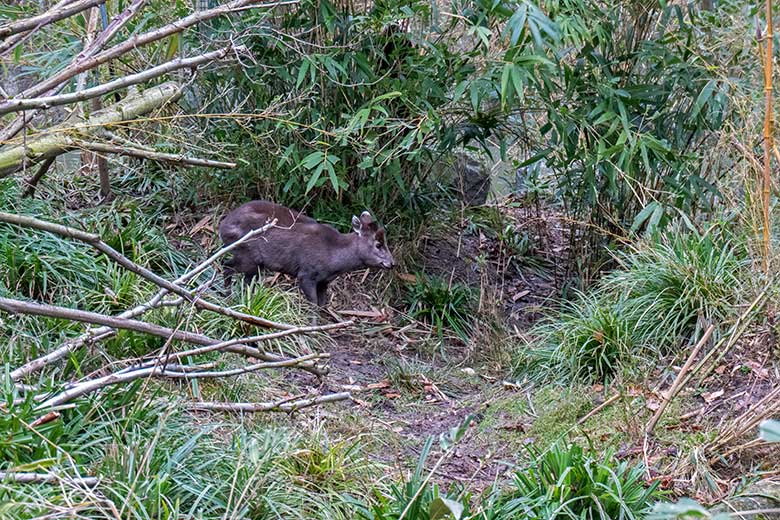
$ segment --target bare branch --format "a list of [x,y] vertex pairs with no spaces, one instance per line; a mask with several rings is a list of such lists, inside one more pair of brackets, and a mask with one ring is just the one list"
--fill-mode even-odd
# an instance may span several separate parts
[[342,392],[308,399],[304,399],[291,402],[287,401],[260,403],[235,403],[201,402],[187,405],[187,409],[199,411],[226,411],[247,413],[277,411],[284,412],[292,412],[304,408],[318,405],[326,403],[350,399],[352,395],[348,392]]
[[0,38],[4,38],[22,32],[28,31],[69,17],[105,1],[106,0],[80,0],[61,7],[52,9],[39,15],[33,17],[2,25],[0,25]]
[[54,162],[56,158],[52,157],[42,163],[35,175],[26,182],[27,186],[21,197],[28,197],[34,195],[35,190],[38,184],[43,177],[48,171]]
[[143,114],[150,112],[178,99],[182,88],[177,82],[168,82],[146,90],[140,96],[129,97],[94,114],[88,119],[79,123],[65,122],[55,126],[34,138],[23,141],[16,141],[14,145],[0,151],[0,178],[18,170],[62,153],[76,146],[71,135],[91,135],[104,127],[134,119]]
[[64,482],[71,483],[86,487],[94,487],[99,483],[99,479],[95,477],[78,477],[76,478],[49,473],[13,472],[0,471],[0,481],[19,483],[34,483],[57,484]]
[[[30,217],[0,212],[0,221],[50,232],[56,234],[88,243],[122,266],[161,287],[188,300],[198,307],[256,325],[283,330],[297,328],[292,325],[284,324],[243,313],[224,307],[222,307],[200,298],[195,298],[191,292],[174,283],[168,281],[125,257],[101,240],[99,236]],[[274,225],[275,221],[255,231],[262,233]],[[307,331],[319,330],[317,328],[307,327]]]
[[[221,342],[201,334],[177,330],[137,320],[113,317],[107,316],[97,313],[44,304],[35,303],[0,297],[0,309],[10,313],[44,316],[100,325],[116,329],[130,330],[168,339],[174,339],[200,345],[209,346],[211,351],[222,351],[240,354],[265,361],[282,361],[286,359],[243,344],[270,340],[305,331],[306,327],[291,329],[270,334],[242,338]],[[313,363],[301,364],[300,368],[319,376],[323,375],[327,372],[319,368]],[[338,323],[318,328],[324,330],[342,327],[343,324]],[[173,354],[169,357],[178,359],[183,356],[177,356]]]
[[141,158],[161,162],[182,166],[197,166],[228,169],[236,168],[237,164],[230,162],[217,161],[206,159],[185,156],[180,154],[172,154],[146,150],[139,148],[122,145],[123,146],[102,143],[78,141],[78,147],[86,150]]
[[298,0],[288,0],[264,4],[258,4],[258,0],[235,0],[209,10],[198,11],[172,23],[145,33],[137,35],[117,45],[89,58],[72,64],[50,78],[25,90],[19,96],[26,98],[35,97],[79,74],[85,70],[89,70],[112,59],[116,58],[138,47],[167,37],[173,34],[179,33],[192,26],[210,19],[228,14],[247,6],[255,8],[273,8],[278,6],[298,4]]
[[202,334],[176,330],[137,320],[112,317],[92,312],[66,308],[58,306],[28,302],[8,298],[0,297],[0,309],[10,313],[43,316],[87,323],[102,325],[117,329],[131,330],[165,338],[171,338],[201,345],[211,345],[219,342]]
[[[125,383],[141,378],[154,377],[191,378],[204,377],[221,377],[206,375],[199,376],[198,373],[178,372],[168,371],[164,365],[158,365],[153,367],[141,368],[137,370],[116,372],[106,376],[79,383],[72,387],[39,404],[36,408],[40,410],[59,406],[87,394],[109,386]],[[312,360],[315,360],[322,356],[314,354],[298,358],[288,359],[273,362],[259,363],[250,366],[252,370],[267,369],[289,367],[300,367],[309,366]],[[237,375],[243,372],[237,372],[226,375]]]
[[[142,7],[146,0],[134,0],[128,8],[112,20],[110,24],[90,43],[71,61],[70,67],[100,51],[103,47],[138,11]],[[15,136],[23,127],[35,117],[37,111],[34,110],[20,115],[17,119],[0,131],[0,143],[8,140]],[[33,96],[42,94],[49,95],[54,95],[61,91],[65,84],[64,82],[59,84],[55,84],[52,88],[46,89]],[[21,39],[12,45],[21,44]],[[60,3],[67,3],[72,0],[68,0]],[[0,50],[0,58],[4,52]],[[23,98],[25,94],[21,94]]]
[[33,98],[14,98],[4,103],[0,103],[0,115],[36,108],[47,108],[79,102],[103,95],[129,86],[146,82],[175,70],[186,68],[196,68],[200,65],[223,58],[233,50],[232,46],[222,49],[194,57],[175,59],[158,66],[151,68],[139,73],[126,76],[95,87],[71,93],[59,95]]
[[[115,330],[110,327],[101,327],[89,331],[74,339],[66,342],[55,350],[31,361],[11,372],[11,380],[18,380],[46,366],[55,362],[84,345],[110,337],[115,334]],[[232,249],[263,232],[266,228],[261,228],[249,232],[237,241],[221,249],[206,260],[174,281],[175,285],[185,284],[200,274],[215,261]],[[133,318],[143,314],[150,309],[157,307],[168,292],[166,289],[162,289],[148,301],[131,309],[125,311],[116,317],[120,318]]]

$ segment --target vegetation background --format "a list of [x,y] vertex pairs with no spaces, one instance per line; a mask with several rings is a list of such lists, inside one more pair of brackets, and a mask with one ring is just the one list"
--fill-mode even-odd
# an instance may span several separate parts
[[[780,384],[777,354],[777,229],[774,73],[777,48],[772,3],[720,0],[603,2],[598,0],[284,0],[263,3],[251,0],[10,0],[0,10],[0,518],[164,518],[565,519],[769,517],[780,512],[777,455]],[[216,227],[227,210],[259,197],[289,205],[347,233],[351,216],[368,209],[384,224],[399,267],[395,272],[358,272],[340,278],[319,327],[306,327],[316,310],[303,301],[291,280],[271,276],[228,293],[222,292]]]

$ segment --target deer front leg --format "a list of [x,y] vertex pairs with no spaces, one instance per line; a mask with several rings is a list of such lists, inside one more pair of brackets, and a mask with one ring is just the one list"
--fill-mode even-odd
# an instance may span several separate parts
[[325,307],[327,303],[327,295],[328,281],[323,281],[316,284],[316,288],[317,296],[317,305],[320,307]]
[[298,281],[299,287],[302,292],[308,301],[316,305],[318,301],[317,287],[317,283],[309,276],[305,275],[298,275]]

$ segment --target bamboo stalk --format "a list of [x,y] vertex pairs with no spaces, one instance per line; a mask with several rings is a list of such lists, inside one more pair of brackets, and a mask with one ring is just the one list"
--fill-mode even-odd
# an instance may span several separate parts
[[770,206],[771,178],[771,154],[773,146],[772,104],[773,90],[773,23],[772,0],[766,0],[766,11],[767,31],[765,36],[766,48],[766,56],[764,70],[765,109],[764,130],[764,158],[763,181],[763,233],[764,265],[765,271],[768,275],[770,271],[771,238],[770,229],[770,216],[769,212]]
[[168,82],[146,90],[141,95],[129,97],[118,103],[109,106],[80,123],[64,122],[35,137],[21,142],[17,141],[12,145],[0,150],[0,179],[16,171],[58,155],[75,146],[74,135],[81,137],[96,133],[104,127],[130,120],[157,109],[178,99],[182,92],[182,86],[175,82]]

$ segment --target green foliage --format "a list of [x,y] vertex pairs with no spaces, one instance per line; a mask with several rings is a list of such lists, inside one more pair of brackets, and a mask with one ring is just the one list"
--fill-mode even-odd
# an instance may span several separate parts
[[474,295],[467,286],[457,283],[452,283],[440,277],[428,277],[421,273],[405,295],[405,299],[411,316],[415,318],[424,320],[431,324],[441,336],[445,328],[451,330],[458,336],[465,341],[473,327]]
[[714,230],[705,235],[691,231],[647,242],[618,256],[620,268],[603,278],[592,292],[578,294],[574,301],[564,302],[561,312],[535,328],[533,332],[541,345],[526,348],[522,362],[526,370],[562,379],[603,380],[612,376],[622,368],[635,368],[642,358],[666,354],[693,340],[702,323],[709,322],[722,327],[734,317],[736,305],[748,294],[745,274],[748,264],[745,248],[734,244],[727,233],[718,234]]
[[[625,301],[609,302],[610,295],[606,296],[596,293],[580,294],[573,302],[565,302],[561,315],[536,328],[536,333],[543,337],[544,344],[551,346],[551,350],[541,350],[535,357],[537,363],[545,364],[550,371],[558,371],[559,375],[568,378],[580,378],[586,380],[602,380],[616,372],[622,362],[631,362],[633,354],[643,348],[647,330],[642,329],[640,317],[636,314],[642,310]],[[565,373],[558,370],[565,366]]]
[[548,520],[557,519],[587,519],[591,520],[642,519],[658,497],[657,483],[647,486],[644,481],[644,469],[640,466],[631,466],[626,462],[614,463],[610,452],[599,460],[587,455],[577,444],[565,448],[555,445],[542,454],[532,449],[534,461],[528,468],[515,473],[512,487],[493,506],[485,518],[498,519]]

